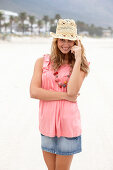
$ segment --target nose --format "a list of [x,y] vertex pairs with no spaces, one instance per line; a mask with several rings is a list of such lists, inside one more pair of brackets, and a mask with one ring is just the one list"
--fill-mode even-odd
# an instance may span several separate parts
[[70,42],[66,41],[62,44],[68,47],[69,45],[69,43]]

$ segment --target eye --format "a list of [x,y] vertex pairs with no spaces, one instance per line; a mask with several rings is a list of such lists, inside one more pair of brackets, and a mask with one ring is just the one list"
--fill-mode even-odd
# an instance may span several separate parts
[[73,43],[75,41],[69,40],[68,39],[68,43]]
[[60,39],[61,43],[62,42],[66,41],[64,39]]
[[70,43],[73,41],[69,40],[67,41]]

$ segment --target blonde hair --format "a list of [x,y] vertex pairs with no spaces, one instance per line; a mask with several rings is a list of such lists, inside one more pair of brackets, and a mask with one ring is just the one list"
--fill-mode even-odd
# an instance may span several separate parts
[[[56,70],[62,65],[65,58],[65,54],[62,53],[59,49],[57,45],[57,42],[58,38],[53,38],[52,45],[51,44],[51,49],[50,60],[52,64],[52,68],[55,70]],[[81,54],[81,63],[80,70],[81,70],[86,73],[86,77],[87,76],[90,70],[89,69],[89,65],[87,60],[85,56],[85,52],[83,51],[85,51],[83,46],[81,42],[82,41],[80,41],[82,53]],[[76,60],[74,54],[69,51],[68,56],[68,62],[70,65],[73,70],[74,63],[76,62]],[[76,40],[75,39],[75,44],[78,45]]]

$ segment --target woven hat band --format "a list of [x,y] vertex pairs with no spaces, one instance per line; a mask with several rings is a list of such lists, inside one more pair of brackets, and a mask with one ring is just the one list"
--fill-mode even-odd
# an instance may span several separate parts
[[67,34],[65,35],[70,34],[76,35],[77,33],[74,28],[74,32],[72,29],[64,29],[58,30],[57,28],[56,33],[57,34]]

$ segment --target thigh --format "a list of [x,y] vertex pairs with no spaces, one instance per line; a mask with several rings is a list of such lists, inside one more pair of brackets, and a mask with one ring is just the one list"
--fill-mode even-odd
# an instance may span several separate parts
[[55,154],[48,152],[42,150],[43,154],[44,160],[49,170],[55,170],[55,164],[56,158],[56,154]]
[[73,155],[57,155],[56,153],[56,165],[55,170],[69,170],[70,168],[73,157]]

